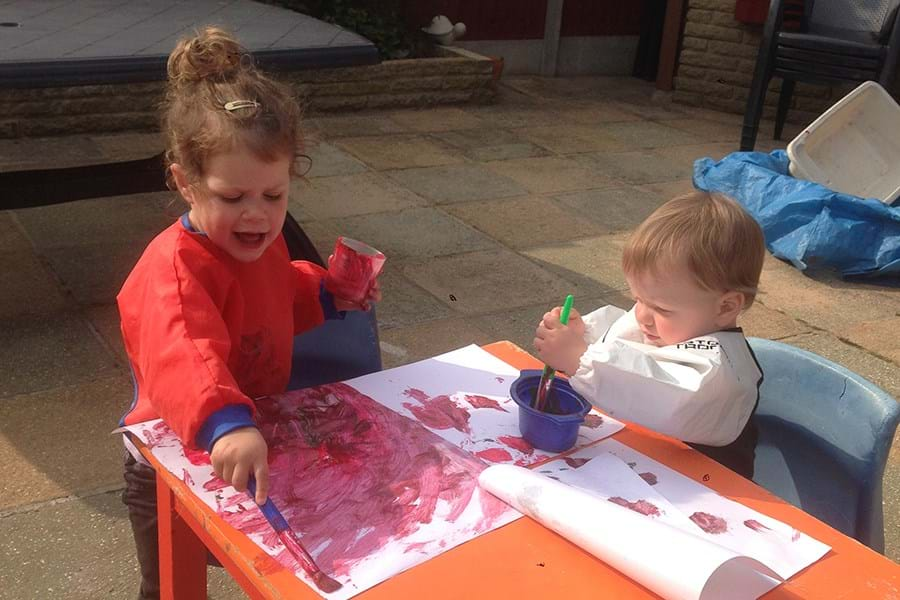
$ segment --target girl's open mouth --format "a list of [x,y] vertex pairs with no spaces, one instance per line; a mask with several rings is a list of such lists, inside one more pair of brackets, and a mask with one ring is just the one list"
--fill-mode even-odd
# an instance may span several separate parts
[[264,241],[266,237],[266,233],[258,233],[237,232],[233,233],[241,245],[253,248],[260,246]]

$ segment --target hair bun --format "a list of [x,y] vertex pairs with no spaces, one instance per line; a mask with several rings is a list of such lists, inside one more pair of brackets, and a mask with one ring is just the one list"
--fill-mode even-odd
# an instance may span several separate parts
[[170,55],[167,65],[168,76],[170,84],[177,86],[198,82],[208,78],[217,81],[227,81],[238,71],[252,64],[250,54],[233,37],[223,30],[215,27],[208,27],[194,37],[181,40]]

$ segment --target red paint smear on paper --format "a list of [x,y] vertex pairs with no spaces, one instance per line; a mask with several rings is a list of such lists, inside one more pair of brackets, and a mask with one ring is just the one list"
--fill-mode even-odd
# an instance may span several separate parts
[[516,436],[498,436],[498,440],[507,446],[527,455],[532,455],[534,451],[534,447],[527,441],[524,438]]
[[192,465],[199,466],[210,465],[211,461],[209,453],[204,450],[193,448],[184,447],[184,455]]
[[465,398],[475,409],[484,408],[489,408],[504,412],[509,412],[500,405],[499,402],[493,399],[478,395],[465,394]]
[[592,413],[590,413],[585,416],[584,424],[583,425],[590,428],[598,428],[605,422],[602,416]]
[[403,406],[412,412],[421,423],[430,428],[442,430],[452,428],[464,433],[471,433],[468,424],[470,416],[467,410],[459,406],[448,395],[441,395],[431,398],[427,397],[421,390],[413,389],[407,389],[404,393],[408,396],[418,401],[422,406],[417,406],[411,403],[404,402]]
[[193,484],[194,486],[194,481],[187,469],[183,469],[182,481],[187,484],[192,486]]
[[691,520],[707,533],[712,534],[720,534],[727,531],[727,523],[723,518],[704,512],[695,512],[690,517]]
[[484,460],[496,463],[512,461],[512,456],[505,450],[501,448],[490,448],[476,452],[475,455]]
[[771,531],[771,528],[770,528],[755,520],[751,520],[744,521],[744,525],[749,528],[755,531],[760,532]]
[[[269,446],[269,494],[316,563],[325,573],[343,575],[355,564],[392,541],[409,536],[434,519],[440,501],[443,519],[453,523],[472,501],[484,463],[436,435],[411,418],[400,415],[345,384],[336,383],[257,400],[257,423]],[[262,535],[267,546],[282,546],[260,511],[255,509],[242,512],[220,503],[218,513],[231,525],[250,535]],[[507,506],[489,494],[478,494],[484,519],[475,527],[477,533],[489,529],[494,520],[504,513]],[[295,570],[300,566],[285,548],[275,557],[282,566]],[[432,400],[409,389],[407,395],[416,399]],[[245,495],[235,495],[236,502],[248,500]]]
[[142,432],[145,439],[145,445],[149,448],[153,448],[172,431],[164,421],[159,421],[149,430],[145,430]]
[[564,460],[570,467],[575,469],[579,468],[591,460],[590,458],[581,458],[565,457]]
[[506,380],[502,377],[497,376],[495,379],[497,382],[502,383]]
[[610,497],[608,501],[644,515],[654,517],[658,516],[661,514],[658,508],[650,502],[643,499],[636,500],[634,503],[620,497]]
[[647,483],[652,486],[657,484],[658,482],[657,476],[651,472],[645,472],[638,475]]

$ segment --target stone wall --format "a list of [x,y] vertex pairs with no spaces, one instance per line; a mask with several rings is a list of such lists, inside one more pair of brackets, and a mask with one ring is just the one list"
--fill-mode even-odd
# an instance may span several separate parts
[[[675,82],[673,101],[740,114],[744,114],[755,67],[763,26],[742,24],[734,19],[735,0],[688,0],[688,8]],[[802,123],[809,123],[854,86],[851,85],[836,89],[797,83],[787,121]],[[762,118],[774,119],[781,79],[776,78],[770,83]]]
[[[278,74],[279,79],[291,84],[306,104],[308,114],[332,111],[491,101],[495,92],[493,72],[494,62],[489,58],[458,48],[438,48],[439,57],[386,61],[378,65],[333,69],[324,69]],[[158,107],[164,91],[164,82],[0,90],[0,138],[49,136],[66,134],[153,130],[158,127]]]

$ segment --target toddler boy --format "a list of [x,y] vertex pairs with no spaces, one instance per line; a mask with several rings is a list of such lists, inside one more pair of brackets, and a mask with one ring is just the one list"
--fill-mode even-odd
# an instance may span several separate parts
[[534,346],[545,363],[569,375],[571,386],[602,411],[682,440],[745,477],[752,477],[756,432],[752,417],[757,404],[762,373],[737,322],[739,314],[751,305],[756,294],[765,252],[764,238],[759,225],[736,202],[722,195],[696,191],[670,200],[655,211],[633,232],[623,253],[623,271],[635,303],[628,312],[613,306],[602,307],[581,318],[573,309],[567,326],[560,323],[558,307],[545,315],[537,329]]

